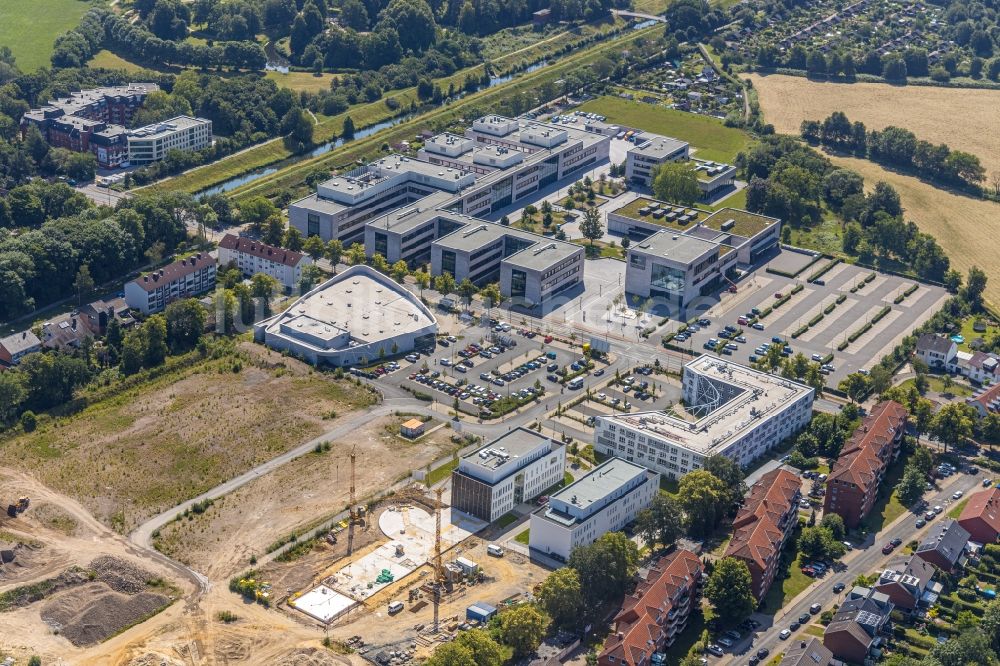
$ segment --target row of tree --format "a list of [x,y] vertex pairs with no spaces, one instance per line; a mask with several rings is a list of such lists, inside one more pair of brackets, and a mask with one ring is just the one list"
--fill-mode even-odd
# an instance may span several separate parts
[[963,185],[976,186],[985,179],[985,170],[978,157],[964,151],[952,150],[945,144],[935,145],[927,141],[919,139],[910,131],[899,127],[889,126],[880,131],[866,129],[864,123],[857,121],[852,123],[844,112],[834,112],[823,121],[807,120],[802,122],[800,131],[803,138],[812,143],[865,156],[875,161],[915,171],[920,177]]

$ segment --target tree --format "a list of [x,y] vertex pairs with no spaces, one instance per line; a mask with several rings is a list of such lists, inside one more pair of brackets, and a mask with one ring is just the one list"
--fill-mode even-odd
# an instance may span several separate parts
[[28,395],[25,376],[19,372],[11,371],[0,373],[0,425],[13,423],[21,407]]
[[345,116],[343,123],[342,132],[341,136],[346,141],[353,140],[355,135],[355,126],[353,120],[350,116]]
[[280,246],[283,241],[285,232],[284,223],[279,214],[274,214],[266,220],[265,227],[263,234],[262,239],[266,244],[274,246]]
[[477,666],[474,655],[471,649],[454,641],[450,641],[439,645],[431,656],[425,663],[429,666]]
[[869,383],[868,378],[860,373],[850,373],[838,386],[839,389],[848,395],[852,402],[860,402],[869,391]]
[[924,492],[925,477],[918,468],[908,463],[902,477],[896,488],[897,497],[903,506],[910,507],[914,505],[922,496]]
[[446,297],[455,291],[456,285],[454,277],[450,273],[446,271],[434,279],[434,288],[441,296]]
[[167,306],[165,311],[167,340],[169,346],[173,353],[179,353],[194,347],[200,339],[205,328],[206,316],[205,309],[197,299],[189,298],[172,302]]
[[570,567],[565,567],[552,572],[541,585],[537,594],[539,604],[552,619],[556,626],[563,629],[572,629],[579,626],[584,602],[579,574],[576,570]]
[[271,201],[266,198],[261,196],[257,196],[249,199],[241,203],[239,207],[240,218],[242,222],[250,225],[255,232],[259,233],[265,223],[278,213],[278,210]]
[[652,502],[650,508],[653,518],[656,536],[656,541],[665,546],[673,544],[683,534],[684,520],[683,508],[675,497],[659,492]]
[[726,626],[733,626],[745,620],[754,610],[756,603],[752,590],[752,579],[748,567],[743,561],[728,556],[716,562],[705,586],[705,596],[711,604],[715,613]]
[[[703,463],[703,468],[721,481],[727,490],[727,513],[731,511],[742,502],[747,490],[744,480],[744,473],[740,466],[730,458],[716,453],[706,458]],[[805,362],[805,357],[799,353],[801,360]],[[803,373],[797,375],[797,377],[803,376]]]
[[290,225],[285,232],[283,240],[283,246],[290,250],[297,252],[302,251],[304,243],[301,232],[296,228]]
[[300,145],[296,148],[300,150],[312,144],[314,125],[310,116],[304,111],[298,107],[290,108],[282,119],[281,124],[281,131],[289,138]]
[[458,284],[457,291],[466,303],[467,309],[471,304],[472,299],[478,291],[478,288],[466,277],[459,286]]
[[168,353],[166,318],[162,315],[152,315],[143,325],[141,330],[144,341],[144,366],[149,367],[155,367],[163,363]]
[[514,657],[519,658],[527,656],[536,650],[547,632],[551,619],[534,604],[521,604],[503,612],[498,615],[496,625],[497,638],[504,644],[512,648]]
[[311,235],[303,242],[303,249],[310,257],[315,262],[326,254],[326,245],[318,235]]
[[395,29],[398,34],[400,47],[421,53],[435,42],[437,28],[432,9],[424,0],[392,0],[380,14],[376,31],[380,28],[386,28]]
[[704,537],[716,527],[726,511],[729,493],[723,482],[705,469],[693,471],[683,476],[680,481],[678,496],[688,521],[690,534],[694,537]]
[[701,193],[698,183],[697,170],[691,162],[668,162],[656,168],[652,181],[652,189],[655,196],[659,199],[683,205],[690,205],[697,201]]
[[963,300],[968,304],[973,311],[978,311],[982,309],[982,295],[986,287],[987,279],[986,273],[976,265],[969,268],[965,286],[962,293]]
[[824,516],[819,526],[829,530],[835,540],[842,541],[846,535],[846,528],[842,517],[834,513],[829,513],[824,515]]
[[126,375],[131,375],[136,373],[141,370],[145,353],[143,341],[142,337],[138,331],[133,331],[124,337],[121,347],[121,370]]
[[979,627],[981,631],[990,643],[990,647],[995,651],[1000,649],[1000,600],[992,600],[986,604],[985,610],[981,618]]
[[389,270],[394,280],[400,284],[404,284],[405,277],[410,273],[406,261],[401,259],[391,265]]
[[963,442],[973,435],[974,413],[973,408],[963,403],[948,403],[941,408],[933,418],[930,428],[931,434],[944,445],[946,452],[949,445],[955,446]]
[[431,278],[430,274],[425,270],[421,269],[413,273],[414,277],[419,289],[421,298],[422,296],[422,291],[430,286]]
[[344,251],[343,242],[338,239],[332,239],[326,244],[325,255],[332,265],[335,272],[337,265],[340,261]]
[[880,395],[890,388],[892,383],[892,373],[883,366],[879,364],[874,366],[871,370],[868,377],[871,390],[876,394]]
[[495,307],[499,306],[502,300],[502,297],[498,283],[489,283],[478,292],[480,296],[488,307]]
[[798,541],[798,547],[800,552],[808,557],[819,559],[837,559],[845,553],[846,549],[842,542],[836,539],[830,529],[821,526],[802,528]]
[[590,241],[592,247],[595,240],[598,240],[604,236],[604,229],[601,220],[600,211],[596,208],[589,208],[584,212],[583,219],[580,224],[580,231],[584,237]]
[[637,570],[638,564],[638,550],[635,543],[619,532],[610,532],[603,535],[592,544],[575,548],[571,553],[568,564],[578,572],[585,600],[585,607],[588,612],[597,610],[605,602],[622,595],[628,588]]
[[458,645],[466,648],[471,651],[476,666],[500,666],[509,659],[509,650],[497,643],[485,629],[471,629],[460,633],[453,642]]
[[78,304],[83,304],[84,300],[95,288],[95,282],[91,276],[88,264],[82,264],[78,270],[74,284],[74,288],[77,294],[78,300]]
[[896,54],[892,54],[883,59],[882,67],[882,76],[889,81],[905,81],[907,74],[907,65],[903,58]]
[[989,639],[982,630],[973,629],[964,631],[956,637],[952,637],[943,643],[936,643],[930,652],[928,661],[936,665],[945,666],[966,666],[970,664],[977,664],[977,666],[992,666],[997,664],[997,656],[991,651]]

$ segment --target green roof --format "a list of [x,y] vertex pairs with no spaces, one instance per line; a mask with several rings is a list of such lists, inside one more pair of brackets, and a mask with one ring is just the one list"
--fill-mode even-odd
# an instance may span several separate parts
[[702,221],[706,227],[717,230],[721,230],[723,224],[729,220],[733,220],[735,224],[727,231],[739,236],[750,238],[778,222],[776,218],[769,217],[734,208],[721,208]]
[[[611,212],[621,216],[670,229],[682,231],[692,228],[696,223],[705,219],[709,212],[704,210],[686,206],[681,206],[645,197],[641,197]],[[696,218],[684,224],[680,224],[665,217],[656,218],[650,213],[643,215],[639,214],[640,209],[650,206],[655,205],[659,207],[682,208],[686,211],[691,211],[697,214]]]

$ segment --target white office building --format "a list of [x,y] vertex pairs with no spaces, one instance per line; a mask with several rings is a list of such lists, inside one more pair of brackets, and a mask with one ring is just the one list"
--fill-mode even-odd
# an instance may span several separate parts
[[639,138],[635,139],[635,146],[627,151],[625,176],[627,180],[647,187],[651,186],[654,172],[661,165],[668,162],[686,161],[689,157],[689,144],[673,138],[643,133]]
[[603,454],[618,456],[675,479],[701,467],[708,456],[721,454],[746,467],[783,441],[799,432],[811,420],[814,389],[803,384],[709,355],[704,355],[685,364],[683,374],[683,409],[688,413],[682,417],[672,412],[650,411],[597,417],[595,427],[595,449]]
[[453,508],[489,522],[495,521],[523,502],[531,501],[544,491],[562,480],[565,470],[565,446],[528,428],[518,427],[462,458],[452,474],[451,504]]
[[209,147],[212,142],[212,122],[208,119],[179,116],[165,121],[147,126],[131,131],[128,136],[128,145],[129,161],[133,164],[145,164],[163,159],[170,150],[194,151]]
[[437,330],[437,321],[433,314],[416,296],[388,277],[365,265],[353,266],[308,292],[292,303],[286,311],[256,323],[254,327],[254,340],[274,349],[289,352],[313,364],[340,367],[369,364],[383,357],[432,346]]
[[659,491],[659,474],[640,465],[618,458],[611,458],[595,468],[589,473],[550,497],[547,505],[533,512],[530,517],[529,549],[565,562],[575,548],[591,544],[607,532],[619,531],[635,519],[638,512],[649,506]]
[[227,234],[219,244],[218,251],[219,264],[224,267],[231,264],[239,268],[246,278],[259,273],[265,274],[274,278],[287,289],[293,289],[300,284],[302,276],[302,267],[313,263],[309,256],[283,248],[272,246],[253,239]]

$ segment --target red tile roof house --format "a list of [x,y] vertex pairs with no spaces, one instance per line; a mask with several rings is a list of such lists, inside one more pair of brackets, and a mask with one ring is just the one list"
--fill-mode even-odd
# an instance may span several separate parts
[[751,574],[753,594],[758,601],[762,601],[774,580],[774,575],[780,561],[780,553],[789,536],[795,528],[798,518],[798,504],[801,497],[801,479],[789,470],[779,469],[767,473],[752,487],[744,503],[733,522],[734,533],[725,553],[725,557],[733,557],[745,562]]
[[874,587],[876,591],[887,595],[897,609],[911,612],[917,609],[928,586],[932,581],[935,571],[934,566],[921,558],[910,556],[908,558],[896,560],[883,571]]
[[897,457],[906,428],[907,410],[900,404],[893,401],[884,401],[876,405],[845,444],[826,482],[827,490],[824,506],[824,513],[831,512],[840,515],[848,528],[857,527],[869,513],[877,497],[879,485],[889,464]]
[[598,666],[648,666],[654,652],[660,651],[672,645],[676,637],[685,627],[690,611],[698,605],[701,596],[703,565],[695,554],[686,550],[678,550],[658,561],[638,585],[634,593],[625,598],[622,608],[615,618],[615,630],[607,640],[598,658]]
[[231,263],[241,270],[244,276],[249,277],[257,273],[264,273],[274,278],[287,289],[295,289],[301,281],[303,266],[313,263],[311,258],[301,253],[279,247],[268,245],[252,239],[227,234],[219,244],[218,253],[219,266],[225,266]]
[[980,418],[986,417],[989,413],[993,412],[1000,411],[1000,383],[979,390],[974,396],[966,399],[966,403],[974,408],[977,412]]
[[982,544],[989,544],[997,542],[1000,532],[1000,488],[992,488],[970,496],[958,520],[959,525],[969,532],[971,541]]

